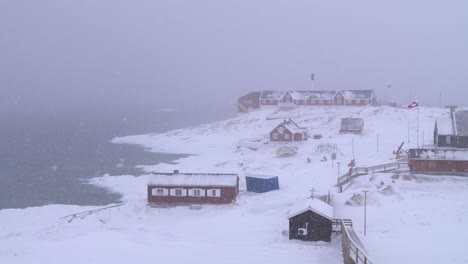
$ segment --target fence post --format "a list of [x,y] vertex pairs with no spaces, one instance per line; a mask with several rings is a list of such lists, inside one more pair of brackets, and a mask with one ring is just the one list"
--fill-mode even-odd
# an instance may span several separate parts
[[359,253],[359,250],[357,246],[356,249],[356,253],[355,251],[356,256],[356,260],[355,263],[358,264],[359,262],[359,255],[358,257]]

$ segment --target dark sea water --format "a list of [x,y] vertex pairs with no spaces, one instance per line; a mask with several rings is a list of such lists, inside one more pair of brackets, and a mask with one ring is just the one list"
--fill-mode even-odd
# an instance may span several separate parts
[[158,109],[134,111],[115,110],[111,111],[87,111],[68,113],[53,112],[36,114],[4,114],[0,116],[1,127],[0,138],[0,209],[11,208],[21,208],[51,204],[104,205],[119,201],[121,195],[87,184],[83,184],[84,180],[106,174],[117,175],[131,174],[138,175],[142,173],[135,165],[148,165],[160,163],[171,163],[185,154],[173,154],[151,153],[143,150],[140,146],[110,143],[111,139],[117,136],[161,132],[231,117],[235,115],[234,109],[193,109],[187,108],[174,111],[162,111]]

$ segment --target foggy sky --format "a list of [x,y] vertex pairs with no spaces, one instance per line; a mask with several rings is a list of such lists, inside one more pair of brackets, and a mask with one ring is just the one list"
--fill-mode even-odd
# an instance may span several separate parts
[[0,102],[2,109],[56,109],[134,106],[143,107],[165,107],[187,103],[196,104],[234,104],[237,97],[254,90],[304,90],[312,88],[310,74],[315,73],[315,89],[374,89],[379,97],[406,103],[416,98],[424,105],[439,106],[439,92],[442,92],[442,104],[468,105],[468,2],[461,0],[435,1],[431,0],[355,1],[276,0],[244,1],[201,0],[195,1],[166,0],[138,1],[94,0],[43,0],[39,1],[5,0],[0,2]]

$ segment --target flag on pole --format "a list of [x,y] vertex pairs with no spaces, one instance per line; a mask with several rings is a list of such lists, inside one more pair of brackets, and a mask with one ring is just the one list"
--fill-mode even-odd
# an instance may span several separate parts
[[418,107],[419,105],[419,104],[418,100],[416,100],[414,101],[408,105],[408,107],[409,109]]

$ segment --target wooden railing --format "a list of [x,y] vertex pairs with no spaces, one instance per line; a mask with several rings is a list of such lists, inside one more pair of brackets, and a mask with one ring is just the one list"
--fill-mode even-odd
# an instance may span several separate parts
[[344,263],[347,264],[374,264],[369,258],[362,244],[352,228],[353,227],[346,226],[343,221],[341,226],[342,230],[342,244]]
[[125,204],[126,203],[122,203],[114,205],[105,207],[104,207],[92,210],[90,210],[65,216],[58,218],[61,219],[67,219],[67,222],[71,222],[76,218],[83,218],[89,215],[105,210],[112,208],[121,206]]
[[401,162],[396,162],[394,163],[390,163],[384,164],[368,167],[358,167],[354,168],[351,172],[352,173],[348,172],[344,174],[337,179],[337,184],[336,186],[340,187],[340,192],[342,186],[350,182],[355,178],[362,175],[366,175],[370,173],[385,172],[391,171],[402,168],[407,166],[407,163]]

